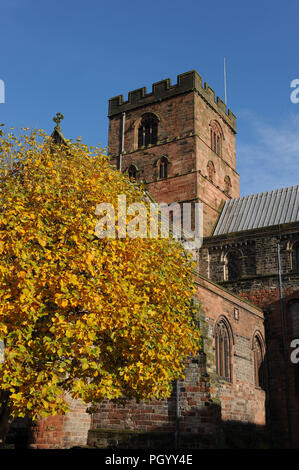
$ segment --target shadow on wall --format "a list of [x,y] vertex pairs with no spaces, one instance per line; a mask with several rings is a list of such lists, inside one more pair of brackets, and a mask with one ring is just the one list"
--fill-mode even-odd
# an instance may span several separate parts
[[[149,432],[127,431],[95,429],[89,431],[88,447],[92,448],[113,449],[216,449],[271,449],[273,446],[270,436],[265,427],[256,425],[230,421],[221,421],[215,432],[210,434],[185,432],[180,432],[177,437],[174,432],[162,428],[158,428]],[[188,427],[188,416],[184,416],[184,423]],[[215,405],[215,413],[219,412],[219,405]],[[194,423],[194,415],[191,420],[193,427]],[[200,423],[200,414],[198,417]]]
[[[165,419],[165,423],[157,425],[154,420],[150,419],[147,424],[151,429],[147,431],[105,429],[96,427],[101,425],[101,421],[88,431],[88,448],[117,449],[215,449],[238,448],[242,449],[269,448],[273,447],[270,437],[268,426],[258,426],[253,424],[221,419],[221,400],[207,398],[208,395],[204,393],[205,399],[200,407],[194,405],[191,410],[184,411],[184,401],[186,397],[185,382],[180,383],[180,416],[177,420],[176,390],[174,386],[173,395],[167,400],[167,413],[161,418]],[[23,419],[17,419],[13,424],[6,442],[7,447],[20,448],[28,447],[34,442],[32,431],[29,420]],[[207,387],[206,381],[210,382],[210,377],[202,375],[200,383],[203,390]],[[200,360],[200,366],[204,371],[207,366],[204,362],[205,354]],[[126,407],[119,406],[119,411],[124,412]],[[59,429],[54,429],[53,433],[59,435]],[[55,442],[51,447],[58,447],[58,441]],[[125,416],[119,418],[124,423]]]
[[284,293],[283,304],[285,322],[284,327],[285,343],[285,357],[284,350],[280,300],[268,304],[265,308],[266,330],[266,341],[268,378],[267,382],[267,422],[271,429],[273,440],[279,445],[283,439],[286,447],[290,447],[299,448],[299,364],[292,363],[291,356],[292,352],[291,343],[293,339],[299,339],[299,290],[287,295]]
[[[188,412],[181,408],[179,422],[176,419],[176,401],[175,394],[167,400],[168,412],[165,416],[165,424],[157,426],[154,421],[149,422],[150,431],[121,430],[106,429],[94,427],[88,432],[88,447],[94,448],[145,449],[172,449],[176,448],[185,449],[238,449],[252,449],[289,448],[289,443],[287,438],[286,417],[286,404],[284,399],[282,358],[281,337],[279,307],[279,303],[275,302],[267,315],[275,316],[276,324],[271,318],[271,330],[268,329],[266,336],[266,348],[267,354],[259,364],[257,375],[261,388],[266,391],[267,424],[263,426],[226,419],[221,419],[221,396],[219,401],[208,399],[200,408],[195,406]],[[29,447],[33,441],[28,420],[19,419],[14,422],[6,442],[8,447],[21,448]],[[290,386],[293,393],[291,402],[294,421],[299,421],[298,404],[295,395],[295,383],[291,379]],[[185,389],[180,388],[180,401],[184,399]],[[201,359],[200,368],[203,372],[207,369]],[[201,375],[201,384],[204,388],[205,376]],[[286,303],[293,299],[287,298]],[[209,376],[205,380],[210,381]]]
[[[197,409],[183,415],[180,419],[178,433],[176,433],[176,426],[169,427],[169,422],[162,426],[158,426],[147,432],[142,431],[122,430],[90,429],[88,437],[88,444],[85,448],[116,449],[229,449],[269,449],[274,447],[266,427],[232,421],[224,421],[220,419],[221,407],[217,404],[209,402],[205,408]],[[28,420],[16,419],[4,447],[19,449],[30,447],[32,440]],[[206,421],[210,421],[211,416],[215,417],[218,423],[208,434],[204,429]],[[170,414],[169,418],[173,418],[174,409],[171,401],[169,409]],[[188,432],[189,429],[193,429],[197,426],[198,432]]]

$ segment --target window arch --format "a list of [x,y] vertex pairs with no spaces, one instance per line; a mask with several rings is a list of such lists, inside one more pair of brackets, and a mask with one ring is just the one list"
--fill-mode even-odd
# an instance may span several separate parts
[[135,165],[130,165],[128,169],[128,174],[129,178],[136,180],[137,176],[137,169]]
[[162,157],[158,165],[159,175],[159,179],[167,178],[168,174],[168,169],[169,164],[168,160],[165,156],[163,157]]
[[254,364],[254,378],[255,384],[256,386],[264,389],[265,387],[265,379],[264,356],[264,350],[262,340],[259,334],[257,332],[254,336],[253,342]]
[[227,321],[221,318],[216,325],[215,330],[215,341],[216,363],[216,371],[219,376],[230,381],[232,376],[231,371],[231,341],[229,329]]
[[299,241],[293,245],[292,252],[292,259],[293,271],[295,272],[299,272]]
[[148,114],[143,115],[138,128],[138,148],[141,147],[156,144],[158,139],[158,119],[155,115],[151,113],[146,113]]
[[209,180],[214,181],[215,173],[216,173],[214,163],[211,161],[209,161],[207,165],[208,176]]
[[231,281],[237,280],[238,279],[242,276],[241,261],[241,254],[239,250],[231,250],[227,253],[226,258],[226,280]]
[[223,135],[222,130],[218,122],[213,120],[210,124],[210,130],[211,148],[214,152],[220,156],[222,155],[222,149]]

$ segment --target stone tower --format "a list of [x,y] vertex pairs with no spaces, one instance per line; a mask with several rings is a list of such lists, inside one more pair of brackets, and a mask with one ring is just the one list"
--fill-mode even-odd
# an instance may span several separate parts
[[169,78],[153,84],[151,93],[147,93],[145,87],[129,92],[127,101],[123,102],[123,94],[109,100],[109,152],[111,163],[138,180],[146,183],[148,191],[157,202],[170,204],[174,202],[202,202],[204,211],[203,216],[204,236],[210,235],[225,200],[239,197],[239,176],[236,170],[235,137],[236,131],[236,118],[219,97],[215,101],[215,93],[206,82],[203,87],[201,77],[195,70],[177,76],[177,84],[172,85]]

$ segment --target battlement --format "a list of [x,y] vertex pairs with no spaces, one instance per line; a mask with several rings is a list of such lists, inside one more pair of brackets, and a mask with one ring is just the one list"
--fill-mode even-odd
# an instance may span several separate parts
[[143,106],[181,94],[196,90],[202,98],[212,107],[218,112],[228,125],[236,132],[236,117],[219,97],[216,98],[214,90],[206,83],[203,84],[202,77],[194,70],[178,75],[177,78],[177,84],[171,86],[171,81],[169,78],[155,83],[152,86],[152,93],[147,93],[146,86],[129,92],[127,101],[123,101],[123,95],[119,95],[110,99],[109,102],[109,112],[108,116],[111,117],[120,113],[129,111],[138,107]]

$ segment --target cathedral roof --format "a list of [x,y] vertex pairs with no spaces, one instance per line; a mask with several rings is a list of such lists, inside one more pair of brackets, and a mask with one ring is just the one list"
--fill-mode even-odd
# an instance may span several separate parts
[[299,221],[299,186],[291,186],[293,187],[284,188],[247,196],[236,199],[231,199],[225,203],[213,233],[214,236],[235,232],[273,226],[293,222]]

